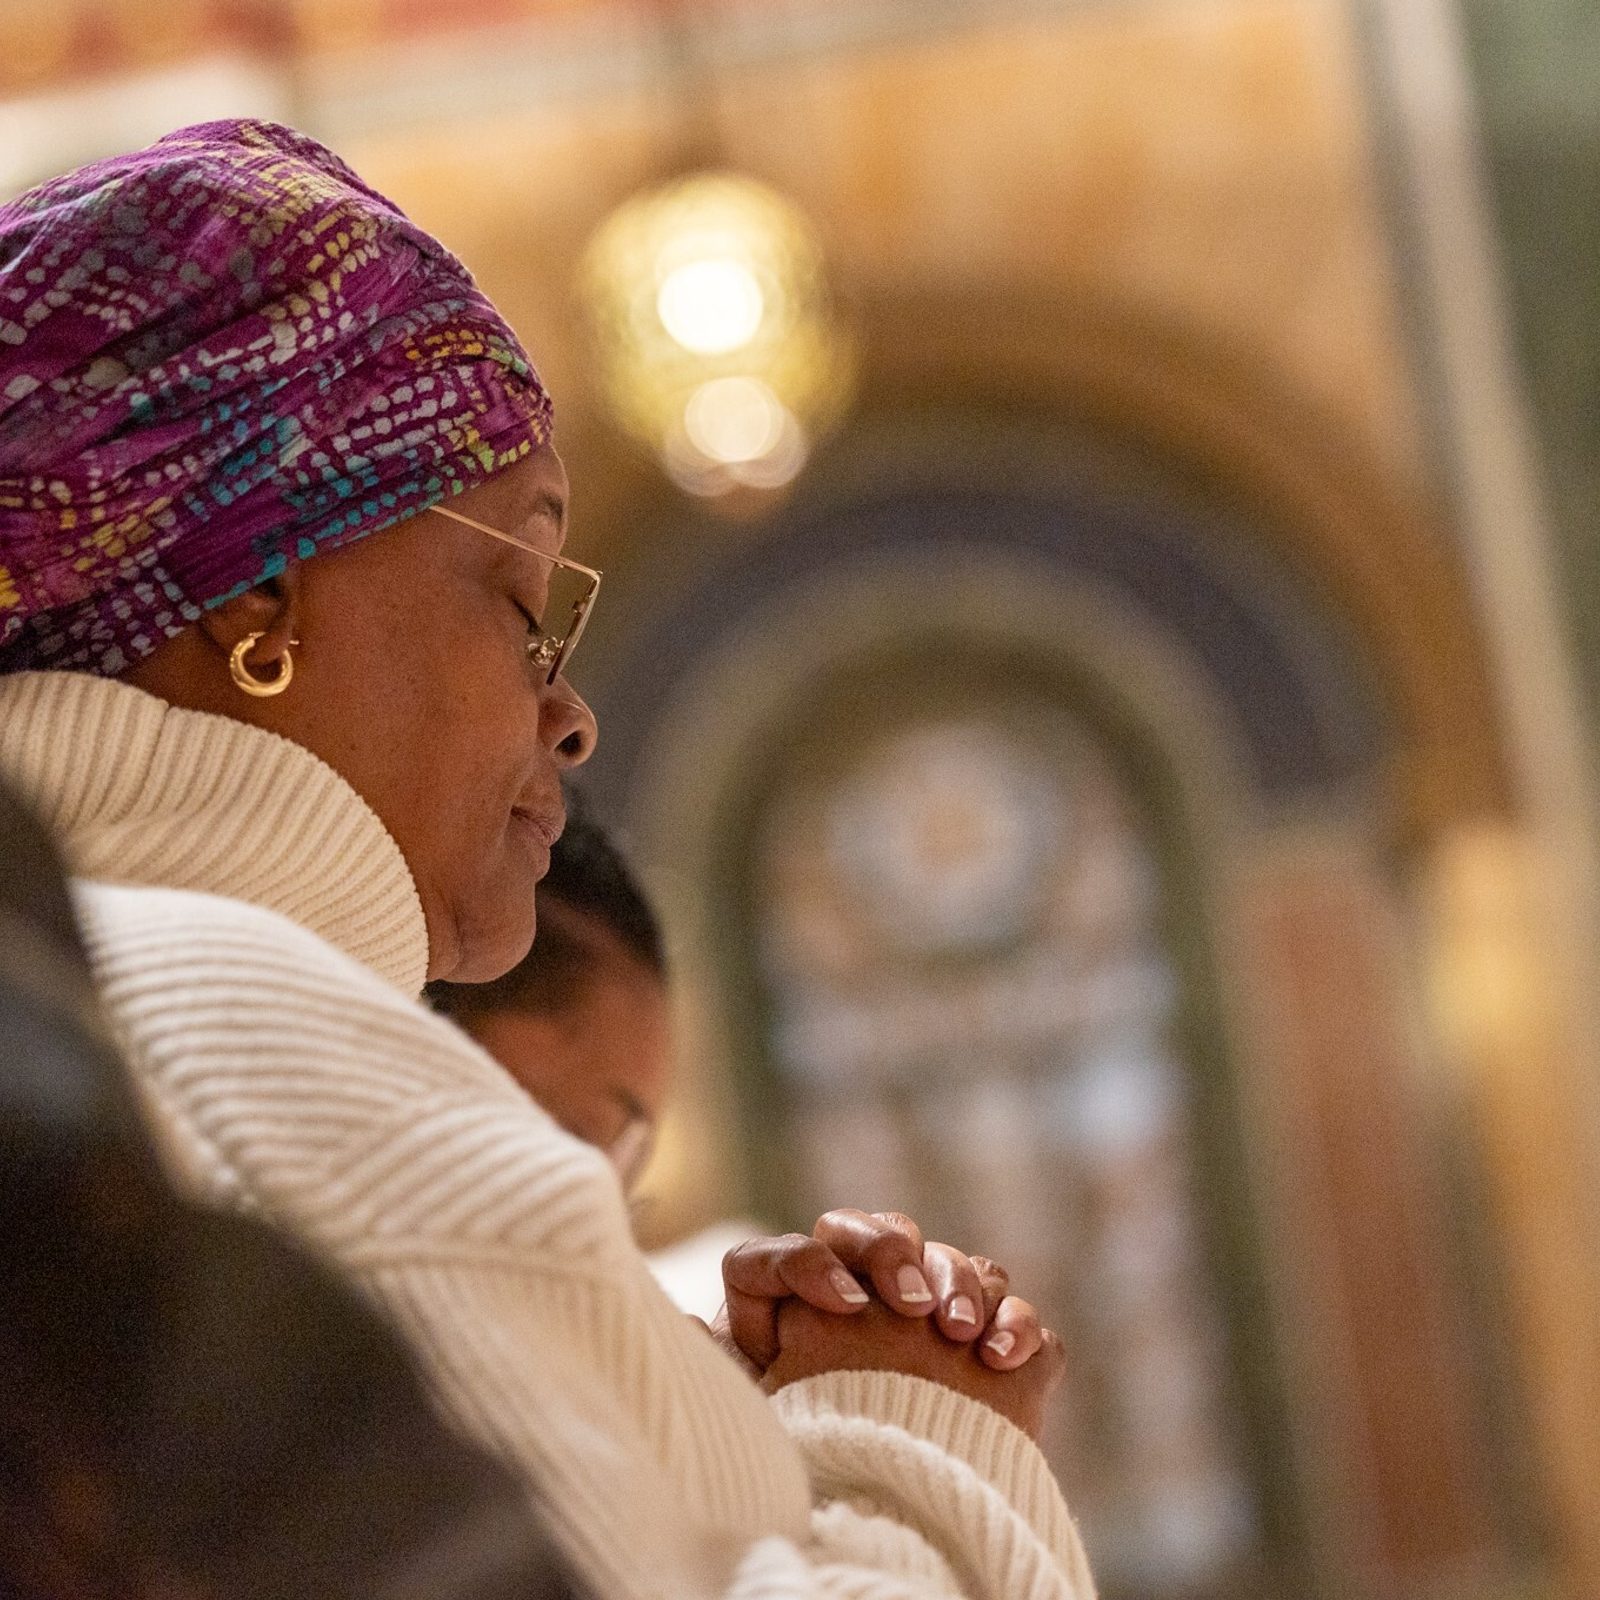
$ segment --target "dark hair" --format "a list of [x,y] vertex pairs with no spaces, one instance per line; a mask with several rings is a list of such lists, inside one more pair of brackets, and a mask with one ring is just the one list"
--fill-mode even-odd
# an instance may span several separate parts
[[559,913],[563,909],[591,919],[611,934],[658,979],[666,977],[666,962],[660,926],[630,867],[608,833],[590,817],[576,797],[569,797],[569,821],[552,852],[549,870],[538,886],[539,929],[529,954],[509,972],[487,984],[432,983],[424,993],[433,1007],[460,1020],[506,1011],[554,1012],[566,1005],[596,960],[594,948]]

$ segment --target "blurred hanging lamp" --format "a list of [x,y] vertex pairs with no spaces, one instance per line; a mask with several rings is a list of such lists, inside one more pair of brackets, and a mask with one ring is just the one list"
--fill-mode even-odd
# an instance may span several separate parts
[[680,0],[657,0],[665,79],[674,97],[679,143],[666,180],[627,199],[599,228],[582,256],[579,284],[594,335],[598,380],[611,413],[628,434],[655,454],[674,482],[706,498],[780,489],[796,477],[815,443],[844,413],[852,391],[853,349],[830,295],[821,243],[804,214],[785,196],[719,162],[699,37]]

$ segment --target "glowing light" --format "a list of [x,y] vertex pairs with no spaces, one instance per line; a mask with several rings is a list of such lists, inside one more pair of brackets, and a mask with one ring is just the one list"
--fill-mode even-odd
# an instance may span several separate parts
[[585,253],[579,281],[594,334],[595,375],[615,419],[632,437],[655,453],[676,483],[697,495],[723,495],[734,489],[777,490],[799,475],[813,442],[840,418],[852,397],[853,344],[833,311],[819,241],[794,205],[764,186],[739,176],[704,172],[632,198],[603,223]]
[[752,378],[733,377],[710,380],[695,391],[685,408],[684,427],[688,440],[710,460],[728,465],[748,463],[766,457],[780,441],[789,414],[766,384]]
[[756,276],[745,262],[725,257],[688,261],[666,274],[657,296],[657,311],[668,333],[687,350],[704,355],[722,355],[748,346],[760,327],[766,302]]

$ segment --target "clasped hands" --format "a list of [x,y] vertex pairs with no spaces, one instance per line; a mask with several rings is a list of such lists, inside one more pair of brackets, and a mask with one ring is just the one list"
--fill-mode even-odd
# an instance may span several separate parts
[[712,1328],[713,1335],[747,1367],[769,1393],[806,1377],[837,1370],[885,1370],[923,1377],[988,1404],[1037,1440],[1048,1402],[1066,1370],[1063,1347],[1029,1302],[1010,1293],[1006,1270],[985,1258],[925,1240],[915,1222],[902,1214],[836,1210],[821,1217],[812,1233],[753,1239],[732,1249],[722,1261],[726,1301]]

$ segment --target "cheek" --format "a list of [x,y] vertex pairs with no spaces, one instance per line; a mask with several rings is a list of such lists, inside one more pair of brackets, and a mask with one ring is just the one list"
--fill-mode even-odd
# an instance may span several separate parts
[[529,1095],[563,1125],[581,1121],[589,1075],[584,1069],[582,1053],[573,1051],[570,1033],[553,1019],[517,1013],[503,1013],[482,1018],[473,1028],[475,1038]]
[[633,1084],[635,1092],[644,1104],[660,1110],[671,1094],[674,1059],[669,1006],[664,989],[653,988],[639,1005],[637,1024],[632,1040]]
[[446,664],[429,687],[422,734],[424,754],[417,771],[419,797],[436,807],[442,826],[463,829],[477,849],[501,835],[508,827],[510,810],[538,762],[538,700],[525,664],[502,637],[480,634],[470,647],[457,649],[436,658]]
[[627,984],[594,985],[596,1001],[589,1009],[585,1035],[592,1072],[601,1080],[624,1087],[657,1118],[670,1089],[671,1064],[666,1025],[666,1002],[658,993],[639,994],[637,983],[630,980]]
[[522,955],[532,932],[532,895],[538,864],[512,835],[511,807],[538,767],[538,694],[512,606],[465,571],[464,563],[419,517],[403,527],[306,564],[301,622],[305,643],[292,692],[282,697],[283,732],[322,756],[362,794],[399,844],[415,879],[438,959],[464,976],[492,977]]
[[338,724],[347,746],[360,750],[365,766],[383,768],[410,787],[448,793],[476,782],[530,742],[529,727],[537,724],[537,699],[512,620],[495,612],[488,597],[420,561],[415,571],[373,570],[384,549],[377,539],[369,548],[331,555],[326,579],[307,600],[306,696],[314,719]]

